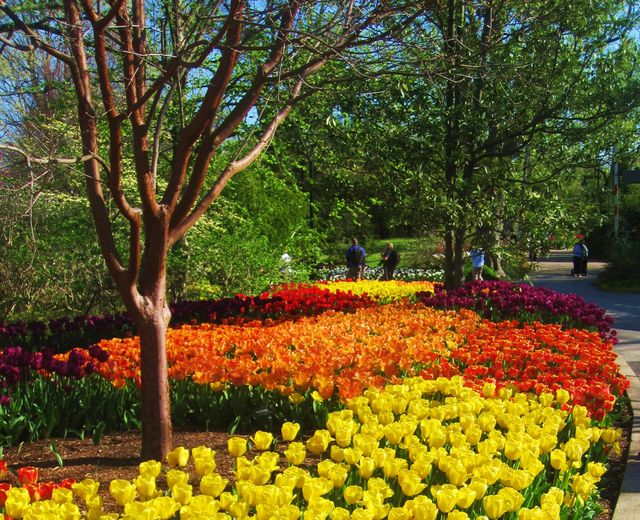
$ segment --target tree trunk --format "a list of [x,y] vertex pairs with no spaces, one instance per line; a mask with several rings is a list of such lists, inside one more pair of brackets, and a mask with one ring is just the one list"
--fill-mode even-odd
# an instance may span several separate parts
[[464,231],[459,229],[450,229],[445,234],[445,288],[449,290],[457,288],[461,286],[464,280],[463,266],[464,260]]
[[141,369],[142,377],[141,382],[142,404],[142,448],[141,455],[144,460],[153,459],[162,461],[172,447],[169,385],[168,378],[166,348],[166,334],[170,317],[170,311],[163,298],[163,303],[149,305],[145,310],[142,320],[138,325],[141,351]]

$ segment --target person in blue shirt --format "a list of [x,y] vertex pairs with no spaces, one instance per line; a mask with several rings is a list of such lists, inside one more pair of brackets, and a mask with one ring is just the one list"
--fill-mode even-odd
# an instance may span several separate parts
[[347,278],[349,278],[357,281],[362,279],[364,274],[366,253],[365,249],[358,244],[358,240],[356,238],[352,238],[351,245],[348,249],[345,255],[347,270]]
[[482,272],[484,267],[485,261],[484,256],[485,254],[483,249],[479,247],[473,247],[470,252],[470,255],[472,263],[472,272],[474,281],[482,281],[483,279]]

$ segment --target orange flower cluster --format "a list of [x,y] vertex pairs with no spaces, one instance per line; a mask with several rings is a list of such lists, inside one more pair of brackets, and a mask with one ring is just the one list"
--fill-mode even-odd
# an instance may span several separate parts
[[498,388],[511,384],[519,391],[540,393],[565,389],[572,395],[572,404],[579,404],[587,407],[599,421],[613,408],[616,398],[629,386],[629,382],[619,371],[612,342],[602,339],[598,333],[579,329],[564,330],[560,325],[535,322],[521,325],[514,321],[493,322],[483,321],[476,331],[467,337],[465,346],[441,357],[437,363],[420,374],[430,379],[440,376],[463,375],[470,385],[480,389],[485,382],[495,382]]
[[[449,352],[477,330],[481,318],[471,311],[443,311],[406,304],[393,304],[357,310],[352,313],[326,312],[319,316],[275,323],[255,321],[243,324],[216,325],[212,324],[190,325],[168,330],[167,351],[170,378],[177,379],[193,378],[194,382],[222,387],[226,384],[258,386],[288,394],[315,388],[324,399],[337,393],[342,400],[354,397],[370,386],[382,387],[386,383],[430,367],[436,359],[448,357]],[[100,346],[109,353],[109,360],[98,365],[97,371],[118,386],[124,385],[126,379],[139,379],[140,340],[135,337],[101,341]]]

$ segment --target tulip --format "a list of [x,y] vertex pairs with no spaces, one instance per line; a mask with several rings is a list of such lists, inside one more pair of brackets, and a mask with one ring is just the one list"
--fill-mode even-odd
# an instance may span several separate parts
[[89,497],[96,495],[98,491],[99,487],[99,483],[92,479],[87,478],[79,482],[72,485],[72,491],[81,498],[85,501]]
[[303,463],[306,457],[306,449],[303,443],[297,442],[291,442],[288,447],[284,452],[285,457],[290,464],[297,466]]
[[189,450],[183,447],[178,447],[168,453],[166,457],[167,464],[171,467],[177,467],[175,466],[183,467],[187,465],[190,455]]
[[374,460],[369,457],[362,456],[357,466],[360,477],[367,479],[371,477],[376,469],[376,465]]
[[329,443],[333,440],[328,430],[316,430],[311,438],[308,439],[306,443],[306,448],[312,453],[316,455],[322,454],[328,449]]
[[273,442],[273,435],[269,432],[258,430],[251,439],[252,439],[257,450],[264,451],[268,450]]
[[219,496],[224,490],[228,486],[229,480],[225,478],[218,474],[208,474],[203,476],[200,482],[200,492],[204,495],[210,496],[215,498]]
[[23,488],[11,488],[6,493],[7,497],[4,505],[5,513],[12,518],[18,518],[22,517],[24,509],[27,507],[30,502],[29,492]]
[[494,520],[499,518],[508,511],[508,505],[506,500],[503,496],[497,495],[488,495],[483,498],[483,506],[486,513],[490,520]]
[[201,477],[215,472],[216,467],[216,463],[214,459],[204,456],[206,457],[200,457],[194,458],[196,473]]
[[247,439],[240,437],[230,437],[227,442],[228,450],[231,456],[236,458],[240,457],[246,453],[247,449]]
[[109,488],[109,492],[117,503],[122,506],[133,501],[135,499],[137,492],[136,486],[127,480],[117,479],[111,481]]
[[22,485],[35,484],[38,479],[38,469],[34,467],[30,466],[26,466],[17,469],[16,472],[18,480]]
[[351,514],[348,510],[341,507],[335,507],[329,516],[330,520],[350,520],[351,516]]
[[174,469],[167,470],[166,478],[167,486],[170,490],[176,483],[188,483],[189,479],[189,474],[183,471]]
[[138,494],[142,497],[146,499],[150,498],[154,496],[156,492],[156,480],[154,476],[150,474],[141,474],[134,481]]
[[292,422],[284,422],[281,428],[281,434],[284,441],[288,442],[293,441],[296,437],[300,429],[300,424]]
[[412,497],[421,493],[426,488],[426,484],[422,484],[422,478],[415,470],[402,469],[398,474],[398,482],[404,495]]
[[456,486],[449,484],[445,484],[441,486],[432,486],[432,494],[436,500],[436,504],[439,510],[444,513],[447,513],[455,507],[456,503],[458,490]]
[[171,495],[174,500],[182,505],[186,505],[191,501],[192,497],[192,486],[188,484],[182,483],[177,483],[171,490]]
[[416,520],[434,520],[438,514],[438,509],[434,503],[427,497],[423,495],[418,495],[411,502],[411,507],[413,514],[413,518]]
[[153,460],[149,460],[139,464],[139,474],[141,475],[150,476],[154,478],[158,477],[161,471],[162,466],[161,463]]

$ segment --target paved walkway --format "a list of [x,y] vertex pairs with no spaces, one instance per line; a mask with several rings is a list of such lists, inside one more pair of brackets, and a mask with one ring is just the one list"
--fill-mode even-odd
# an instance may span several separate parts
[[633,409],[633,421],[632,436],[626,470],[613,520],[637,520],[640,516],[640,293],[614,293],[602,291],[590,283],[605,266],[601,262],[589,262],[589,278],[574,278],[570,276],[572,266],[571,251],[552,251],[550,257],[539,262],[538,267],[531,278],[533,285],[546,287],[566,294],[573,293],[605,309],[615,320],[614,328],[617,330],[619,342],[615,347],[622,373],[631,380],[629,395]]

